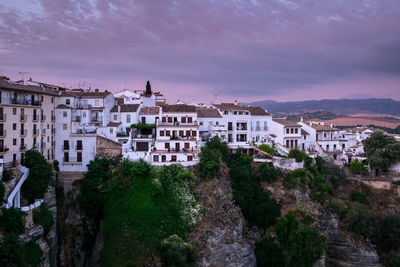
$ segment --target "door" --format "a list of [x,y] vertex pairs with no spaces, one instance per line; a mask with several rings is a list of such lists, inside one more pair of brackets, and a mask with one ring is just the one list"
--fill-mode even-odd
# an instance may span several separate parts
[[180,143],[175,143],[175,147],[176,151],[179,151],[180,149]]
[[142,119],[142,124],[146,124],[146,117],[142,117],[142,118],[141,121]]

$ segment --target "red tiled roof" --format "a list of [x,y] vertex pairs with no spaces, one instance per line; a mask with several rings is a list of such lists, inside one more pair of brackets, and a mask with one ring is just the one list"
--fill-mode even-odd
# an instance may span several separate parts
[[222,117],[219,111],[215,108],[196,108],[197,114],[198,117],[203,118],[201,117],[208,118],[222,118]]
[[144,107],[140,110],[139,114],[142,115],[158,115],[160,111],[160,107],[156,106],[152,107]]
[[[119,105],[120,107],[120,112],[136,112],[139,106],[139,104],[122,104],[124,105]],[[114,106],[111,110],[111,112],[118,112],[118,105],[114,105]]]
[[247,110],[247,108],[239,105],[235,105],[234,103],[222,103],[220,104],[215,104],[214,106],[220,110],[228,111],[239,110]]
[[196,108],[193,106],[182,104],[176,104],[174,105],[161,105],[163,114],[164,113],[194,113],[196,112]]

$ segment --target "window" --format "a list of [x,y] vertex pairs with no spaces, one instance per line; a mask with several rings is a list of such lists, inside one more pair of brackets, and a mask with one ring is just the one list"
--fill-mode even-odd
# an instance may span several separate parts
[[178,161],[177,160],[177,156],[176,155],[172,155],[171,157],[171,161],[174,162]]
[[192,131],[192,135],[193,137],[197,136],[197,132],[196,131]]
[[166,162],[166,155],[162,155],[162,162]]
[[187,157],[187,161],[192,161],[193,160],[193,156],[192,155],[188,155]]
[[77,162],[82,162],[82,152],[77,152]]
[[63,130],[67,130],[68,129],[67,124],[63,124]]
[[184,136],[184,131],[182,130],[179,131],[179,135],[180,137]]
[[13,139],[13,144],[14,146],[17,145],[17,139]]
[[126,122],[129,123],[131,122],[131,115],[128,114],[126,117]]
[[75,149],[79,150],[82,150],[83,149],[82,140],[77,140],[77,148]]
[[113,134],[113,128],[110,128],[110,134]]
[[203,124],[202,120],[199,124],[200,124],[201,127]]
[[190,147],[190,144],[186,142],[184,144],[184,148],[187,149],[191,148]]
[[333,149],[336,150],[336,144],[334,144]]
[[289,148],[289,140],[286,140],[286,147]]
[[188,123],[192,123],[192,117],[188,117]]
[[51,101],[51,103],[54,103],[54,98],[52,96]]
[[153,158],[154,163],[155,162],[159,162],[159,155],[154,155]]
[[15,108],[13,108],[13,115],[16,115],[17,113],[17,109]]
[[182,123],[186,123],[186,117],[182,117],[181,120]]
[[160,132],[160,136],[164,136],[164,131],[161,130]]
[[47,124],[47,128],[48,130],[50,126],[48,125],[50,124]]
[[66,99],[66,105],[70,105],[70,99]]
[[268,126],[267,121],[264,121],[264,131],[268,130]]
[[186,136],[189,137],[191,136],[190,131],[186,131]]
[[17,126],[17,124],[15,123],[13,123],[13,130],[16,130]]
[[294,132],[294,129],[292,127],[291,129],[291,134],[295,133]]
[[162,122],[166,122],[166,117],[162,117]]
[[82,114],[85,119],[86,117],[86,112],[83,112]]
[[168,122],[171,123],[172,123],[172,117],[168,117]]
[[166,131],[166,136],[170,136],[171,135],[170,131]]
[[219,125],[219,121],[216,121],[216,125]]
[[232,131],[233,126],[232,122],[228,122],[228,131]]
[[212,126],[213,124],[212,120],[211,122],[210,120],[209,125]]
[[170,147],[170,145],[167,141],[165,144],[165,149],[169,149]]
[[64,162],[69,162],[69,154],[70,153],[66,152],[64,154]]
[[113,116],[113,120],[116,121],[117,119],[117,114],[114,114]]
[[63,150],[69,150],[69,140],[64,140],[63,143]]
[[286,128],[286,134],[289,134],[289,128]]
[[295,129],[295,134],[299,133],[298,132],[298,129],[296,127]]
[[43,94],[41,97],[41,102],[45,101],[44,100]]
[[324,138],[326,138],[326,133],[324,133]]

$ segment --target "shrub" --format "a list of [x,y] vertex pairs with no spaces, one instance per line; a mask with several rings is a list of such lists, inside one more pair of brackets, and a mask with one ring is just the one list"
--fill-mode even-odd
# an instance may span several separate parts
[[301,151],[297,149],[291,149],[288,154],[288,158],[295,158],[296,162],[301,162],[306,158],[308,157],[306,153],[303,151]]
[[314,175],[314,178],[310,179],[308,185],[310,189],[310,198],[321,203],[324,203],[331,189],[331,187],[320,174],[316,174],[318,175]]
[[3,209],[3,214],[1,218],[3,224],[5,228],[8,233],[13,233],[18,235],[24,232],[25,228],[23,215],[25,215],[25,213],[18,209],[12,207],[8,209],[4,208]]
[[274,155],[275,153],[275,152],[274,148],[273,148],[266,144],[262,144],[258,146],[259,149],[265,152],[271,154],[269,155]]
[[263,163],[259,166],[258,171],[258,176],[260,181],[265,181],[272,182],[276,180],[281,173],[281,170],[278,168],[276,168],[272,165],[274,164],[267,163]]
[[42,203],[39,209],[40,210],[34,210],[33,215],[33,219],[36,224],[38,224],[42,225],[43,228],[46,235],[50,230],[54,222],[52,214],[48,209],[44,203]]
[[362,205],[354,207],[347,212],[346,220],[348,225],[348,229],[366,238],[369,238],[374,241],[377,239],[379,230],[378,225],[378,221],[375,215],[369,212],[366,206]]
[[21,192],[23,196],[29,203],[33,203],[37,199],[42,199],[47,191],[48,187],[52,181],[52,168],[51,166],[42,155],[41,153],[35,150],[28,150],[25,155],[25,166],[30,169],[28,178],[25,181],[21,188]]
[[344,219],[347,214],[348,210],[348,209],[345,205],[338,202],[328,202],[327,206],[336,214],[342,219]]
[[1,264],[5,263],[5,266],[25,266],[24,257],[24,248],[21,243],[17,234],[11,233],[7,233],[3,238],[0,243],[0,254]]
[[357,159],[355,159],[350,162],[350,168],[349,166],[350,171],[355,172],[367,172],[368,170],[368,168],[364,166],[364,164],[360,161]]
[[176,235],[172,235],[161,242],[161,255],[163,263],[167,266],[192,266],[195,258],[194,251],[192,247],[189,243],[184,242],[180,237]]
[[364,204],[368,206],[369,204],[369,203],[366,196],[364,192],[360,192],[353,190],[351,192],[351,200],[354,201],[358,202],[362,204]]
[[220,160],[224,160],[227,163],[229,163],[231,154],[229,149],[226,143],[221,141],[217,135],[207,142],[205,146],[201,148],[201,153],[199,154],[200,160],[199,167],[201,176],[205,178],[213,178],[215,177],[220,165]]
[[294,234],[298,229],[299,228],[299,224],[297,220],[294,215],[290,212],[284,217],[279,219],[277,223],[276,222],[275,230],[282,249],[287,250],[291,249],[290,248],[290,236]]
[[258,243],[256,244],[255,253],[257,261],[257,266],[263,266],[278,267],[285,266],[286,262],[281,249],[277,246],[272,237],[269,237],[262,240]]
[[5,187],[3,183],[3,182],[0,181],[0,206],[4,201],[5,203]]
[[6,169],[4,170],[3,171],[2,180],[3,182],[7,182],[11,180],[13,178],[13,174],[12,171]]
[[296,188],[299,184],[304,188],[305,185],[308,184],[309,178],[309,176],[306,169],[297,169],[295,170],[290,172],[285,175],[284,179],[284,183],[285,188],[290,189]]
[[396,267],[400,266],[400,254],[397,255],[393,253],[393,254],[390,255],[390,259],[389,263],[390,265],[388,266]]
[[227,163],[229,163],[231,157],[231,153],[229,148],[226,142],[224,142],[217,136],[215,136],[209,140],[206,144],[206,145],[208,148],[218,150],[221,154],[223,160]]
[[380,222],[380,246],[384,248],[389,251],[390,250],[396,250],[400,248],[400,214],[396,214],[394,215],[388,215],[382,218]]
[[37,244],[32,240],[25,245],[24,250],[24,258],[25,262],[29,264],[30,266],[35,267],[39,266],[39,265],[41,261],[42,252],[38,244]]
[[134,179],[147,177],[149,176],[151,171],[151,167],[148,163],[141,159],[140,161],[136,162],[133,163],[131,168],[130,169],[131,175],[131,179],[134,180]]

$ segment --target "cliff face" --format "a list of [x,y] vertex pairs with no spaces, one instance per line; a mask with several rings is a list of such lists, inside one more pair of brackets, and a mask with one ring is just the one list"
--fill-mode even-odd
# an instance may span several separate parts
[[198,257],[196,265],[201,266],[256,266],[256,260],[253,248],[254,244],[245,237],[245,221],[239,207],[232,202],[232,191],[230,181],[227,174],[221,172],[216,179],[200,183],[195,189],[198,195],[203,208],[203,215],[200,221],[192,232],[190,239]]

